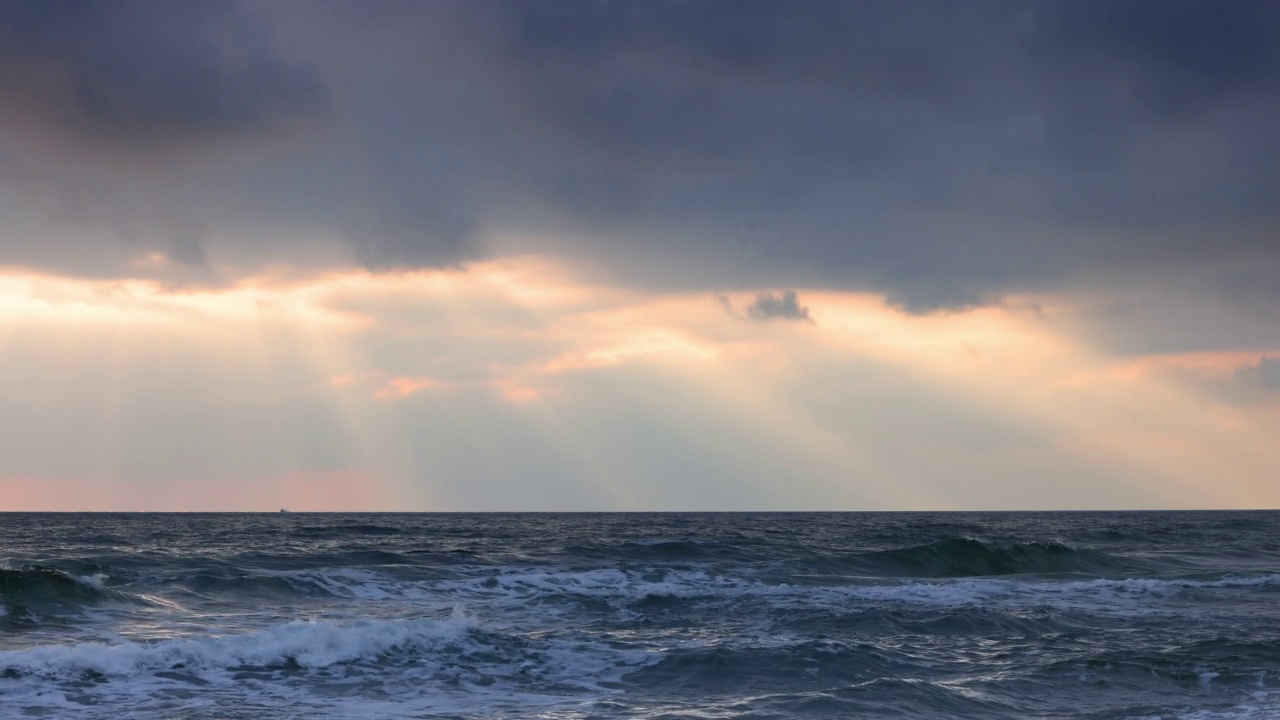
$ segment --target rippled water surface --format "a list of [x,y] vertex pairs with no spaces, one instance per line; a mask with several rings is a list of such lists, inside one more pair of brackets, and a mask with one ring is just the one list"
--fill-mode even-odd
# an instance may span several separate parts
[[0,718],[926,718],[1280,718],[1280,512],[1190,512],[1186,513],[816,514],[0,514]]

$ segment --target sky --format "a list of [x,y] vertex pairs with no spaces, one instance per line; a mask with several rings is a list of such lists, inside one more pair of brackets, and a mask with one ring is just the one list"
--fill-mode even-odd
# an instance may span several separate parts
[[754,0],[352,1],[0,0],[0,510],[960,510],[1280,507],[1280,42],[1280,5],[1246,0],[758,1]]

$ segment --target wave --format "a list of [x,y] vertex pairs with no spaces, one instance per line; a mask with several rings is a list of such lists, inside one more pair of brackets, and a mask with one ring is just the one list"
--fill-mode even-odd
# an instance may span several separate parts
[[[1228,708],[1188,712],[1181,716],[1183,720],[1273,720],[1280,716],[1280,693],[1273,690],[1253,692],[1249,701]],[[1158,716],[1150,716],[1138,720],[1164,720]]]
[[358,600],[425,600],[432,596],[431,583],[404,581],[383,573],[352,568],[348,569],[310,570],[276,572],[262,571],[253,580],[283,583],[294,591],[310,594],[319,593],[339,598]]
[[94,608],[101,608],[107,605],[161,608],[177,608],[174,603],[153,595],[131,593],[108,586],[109,577],[101,572],[79,575],[48,566],[30,565],[17,568],[0,568],[0,620],[13,627],[20,627],[47,620],[64,622]]
[[1103,551],[1074,547],[1054,542],[1017,543],[1006,545],[989,544],[972,538],[950,538],[926,544],[862,554],[859,559],[866,569],[889,575],[941,577],[960,577],[994,575],[1115,572],[1133,565]]
[[34,611],[48,611],[63,610],[99,601],[110,595],[103,584],[104,576],[100,575],[77,577],[52,567],[38,566],[26,566],[19,568],[0,568],[0,615],[12,619],[30,617]]
[[[1188,592],[1280,587],[1280,574],[1155,577],[1121,577],[1082,579],[1025,576],[927,576],[887,578],[875,575],[787,576],[735,565],[679,567],[662,566],[604,567],[509,567],[459,564],[447,567],[395,566],[301,569],[205,568],[108,587],[103,576],[76,576],[59,569],[33,566],[18,570],[0,569],[0,601],[13,616],[87,606],[107,601],[155,604],[166,595],[181,602],[181,592],[219,603],[237,603],[256,598],[294,601],[390,602],[436,609],[460,603],[478,603],[521,613],[579,609],[657,613],[683,610],[692,605],[726,606],[751,600],[782,608],[808,608],[840,613],[881,606],[1029,608],[1043,606],[1093,613],[1149,615],[1168,611],[1168,603]],[[1045,550],[1048,561],[1036,555],[1041,549],[1021,545],[1019,568],[1079,567],[1086,562],[1112,562],[1071,548]],[[905,555],[913,560],[935,557],[934,546],[918,546]],[[968,556],[985,557],[986,550],[963,549]]]
[[[687,716],[679,710],[690,705],[711,705],[722,712],[707,716],[808,718],[813,717],[1008,717],[999,703],[926,678],[934,672],[929,658],[867,642],[842,642],[828,638],[749,645],[709,645],[671,649],[659,662],[626,676],[627,688],[659,689],[675,712],[661,717]],[[743,698],[743,688],[750,688],[750,696]]]
[[673,649],[658,662],[629,677],[628,683],[684,690],[697,694],[750,686],[759,691],[774,688],[794,687],[796,682],[809,683],[817,680],[828,685],[845,686],[873,677],[892,677],[912,674],[920,670],[920,660],[908,654],[867,643],[822,639],[782,640],[773,642],[739,645],[702,645]]
[[111,644],[85,643],[74,645],[42,646],[26,650],[0,652],[0,675],[12,678],[33,676],[43,678],[78,679],[86,676],[107,678],[174,670],[191,672],[228,670],[240,668],[295,668],[314,669],[358,661],[374,661],[393,653],[426,653],[464,634],[469,626],[465,620],[421,621],[372,621],[346,626],[325,622],[293,622],[250,634]]
[[[594,697],[616,692],[610,687],[628,673],[658,661],[658,655],[642,649],[586,639],[573,640],[486,631],[466,617],[366,620],[344,623],[328,621],[295,621],[241,634],[124,642],[40,646],[22,650],[0,651],[0,693],[13,708],[66,711],[56,705],[71,687],[85,706],[158,704],[132,716],[169,716],[163,703],[197,688],[206,698],[224,692],[241,704],[248,693],[259,706],[291,710],[323,693],[330,708],[358,685],[357,705],[341,717],[418,717],[452,707],[459,712],[488,712],[505,705],[518,707]],[[378,708],[378,698],[395,698],[383,708]]]
[[768,594],[780,593],[778,603],[799,605],[816,604],[830,606],[845,602],[899,604],[946,608],[991,607],[1010,609],[1046,607],[1096,614],[1127,616],[1144,616],[1172,612],[1165,601],[1174,601],[1188,591],[1272,587],[1280,587],[1280,573],[1257,576],[1228,576],[1211,580],[1180,578],[1134,578],[1063,581],[1034,581],[988,578],[923,581],[904,581],[898,584],[828,586],[810,589],[802,595],[785,596],[785,586],[766,590]]
[[1162,600],[1174,600],[1185,592],[1280,587],[1280,574],[1232,575],[1215,577],[1048,579],[1001,577],[921,578],[886,579],[877,577],[804,579],[783,583],[740,570],[735,574],[699,569],[644,568],[495,568],[487,566],[459,566],[442,576],[429,579],[409,579],[373,569],[333,568],[318,570],[253,571],[250,576],[189,581],[193,590],[230,595],[285,594],[350,600],[425,603],[434,606],[474,602],[505,607],[518,612],[567,606],[650,612],[679,609],[689,604],[725,604],[755,600],[783,608],[818,608],[840,612],[878,605],[947,608],[990,606],[999,608],[1047,606],[1080,611],[1142,615],[1164,612]]
[[816,608],[835,612],[856,611],[877,605],[946,608],[989,607],[1016,609],[1041,606],[1092,613],[1131,616],[1159,614],[1169,609],[1162,601],[1172,601],[1188,591],[1280,587],[1280,574],[1249,576],[1227,576],[1214,579],[1167,578],[1141,578],[1035,581],[993,578],[906,580],[889,583],[870,578],[865,582],[837,584],[773,583],[754,578],[714,575],[699,571],[657,571],[650,573],[612,569],[571,572],[524,571],[500,574],[486,579],[437,584],[438,589],[453,589],[463,597],[475,595],[498,595],[514,603],[525,603],[535,598],[550,598],[602,600],[616,607],[640,609],[658,599],[721,603],[755,599],[779,608]]
[[1104,674],[1111,682],[1125,675],[1138,678],[1153,676],[1181,682],[1218,685],[1239,684],[1254,685],[1269,678],[1275,680],[1280,672],[1280,641],[1269,639],[1236,640],[1217,638],[1161,647],[1157,653],[1149,650],[1113,649],[1053,664],[1047,669],[1051,672],[1064,670],[1086,674]]
[[83,536],[67,538],[69,542],[85,545],[116,547],[132,547],[133,543],[121,538],[115,536],[103,534],[96,535]]
[[308,552],[278,553],[251,552],[238,554],[228,559],[233,566],[255,568],[267,568],[288,569],[302,566],[331,567],[390,566],[398,565],[425,564],[399,553],[380,549],[355,549],[343,552],[322,553]]
[[556,613],[576,609],[652,614],[685,611],[695,604],[723,610],[744,602],[760,602],[778,609],[811,609],[837,614],[864,611],[873,607],[960,608],[988,608],[1004,611],[1043,607],[1116,616],[1139,616],[1178,612],[1173,605],[1187,592],[1280,587],[1280,574],[1202,578],[1104,578],[1085,580],[1006,578],[956,578],[883,580],[878,578],[847,579],[838,583],[773,582],[765,578],[721,574],[700,570],[598,568],[579,570],[559,568],[511,568],[495,572],[489,569],[475,576],[412,582],[369,570],[301,571],[276,576],[306,592],[360,601],[395,601],[443,606],[474,603],[515,613]]
[[344,525],[309,525],[293,528],[289,534],[304,537],[363,536],[387,536],[402,535],[406,533],[404,529],[381,525],[371,524],[348,524]]
[[[308,598],[335,598],[347,600],[426,600],[439,595],[431,581],[405,579],[390,573],[394,568],[383,567],[378,570],[349,567],[331,567],[311,570],[244,569],[236,570],[206,571],[167,579],[166,583],[177,589],[194,593],[204,598],[234,602],[246,598],[289,598],[293,600]],[[425,573],[417,572],[419,579]]]
[[694,561],[713,559],[731,559],[741,557],[744,553],[732,543],[706,541],[690,538],[671,539],[658,538],[647,540],[634,540],[618,543],[594,543],[569,545],[562,550],[562,557],[586,560],[606,560],[622,562],[664,562],[685,560]]

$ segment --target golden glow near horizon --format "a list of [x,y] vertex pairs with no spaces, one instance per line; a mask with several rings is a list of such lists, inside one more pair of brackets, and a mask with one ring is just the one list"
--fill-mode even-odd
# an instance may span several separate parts
[[[644,471],[740,473],[740,499],[723,505],[898,508],[1163,506],[1275,506],[1280,500],[1268,477],[1280,461],[1276,402],[1232,404],[1212,390],[1238,370],[1280,351],[1236,350],[1125,358],[1108,357],[1069,333],[1070,299],[1013,300],[1001,306],[923,316],[899,313],[874,295],[797,289],[814,322],[753,322],[731,313],[710,294],[656,294],[590,285],[550,258],[513,257],[454,269],[390,273],[338,272],[307,279],[249,278],[223,288],[169,288],[154,281],[74,279],[16,271],[0,272],[0,341],[7,342],[6,369],[24,359],[26,376],[50,387],[27,389],[54,413],[96,413],[95,441],[66,440],[68,452],[96,452],[115,479],[96,480],[79,470],[0,472],[0,509],[218,509],[242,492],[247,504],[312,509],[474,507],[466,486],[473,472],[539,499],[510,469],[523,467],[520,452],[538,453],[539,463],[560,462],[610,507],[680,507]],[[296,406],[320,408],[349,447],[316,449],[304,430],[270,426],[287,437],[242,461],[204,454],[203,448],[120,448],[130,430],[125,410],[140,386],[154,392],[149,406],[128,411],[153,420],[181,408],[256,408],[288,418]],[[620,424],[656,415],[695,467],[670,469],[641,428],[611,432],[600,418],[617,411]],[[502,448],[488,436],[493,425],[537,440],[537,448]],[[188,374],[166,381],[157,367],[170,360]],[[975,440],[965,433],[981,423],[1006,428]],[[757,466],[766,461],[790,476],[770,479]],[[886,417],[902,423],[894,435],[878,435]],[[729,294],[731,307],[746,307],[753,293]],[[133,466],[152,468],[149,481],[131,479]],[[236,430],[209,420],[208,437]]]

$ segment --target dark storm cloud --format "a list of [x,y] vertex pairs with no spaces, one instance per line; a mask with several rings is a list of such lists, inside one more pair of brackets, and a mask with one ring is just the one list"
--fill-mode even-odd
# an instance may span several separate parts
[[[1045,119],[1046,165],[1054,176],[1056,207],[1067,219],[1084,217],[1127,228],[1168,231],[1188,222],[1201,228],[1266,218],[1274,221],[1274,203],[1280,196],[1280,178],[1274,171],[1280,144],[1265,128],[1280,116],[1280,54],[1273,39],[1280,33],[1280,6],[1234,0],[1215,4],[1185,1],[1108,3],[1093,1],[1055,5],[1045,12],[1031,56],[1043,87],[1039,94]],[[1186,251],[1175,237],[1156,242]]]
[[[1060,285],[1094,271],[1141,273],[1187,263],[1274,263],[1273,225],[1280,196],[1275,170],[1280,146],[1269,126],[1280,119],[1270,46],[1258,40],[1280,31],[1274,12],[1246,4],[975,3],[969,4],[565,2],[456,7],[455,23],[486,29],[469,71],[501,106],[508,174],[521,203],[545,209],[566,229],[595,239],[577,252],[604,258],[647,283],[684,282],[690,272],[648,258],[687,259],[722,282],[850,285],[882,289],[893,304],[914,312],[982,305],[1004,292]],[[493,207],[479,210],[498,226],[519,227],[522,218]]]
[[[0,88],[20,101],[0,121],[16,126],[38,110],[67,133],[140,143],[173,136],[189,142],[163,150],[177,162],[202,137],[236,137],[245,152],[132,175],[105,200],[69,181],[85,158],[14,151],[19,160],[52,176],[51,192],[72,192],[139,224],[138,197],[162,197],[164,222],[136,235],[152,239],[198,227],[198,244],[166,244],[215,262],[230,253],[226,234],[266,238],[236,251],[276,263],[307,261],[307,245],[271,239],[338,233],[351,260],[375,268],[449,264],[492,251],[552,251],[583,258],[633,284],[692,287],[828,286],[874,289],[908,312],[973,307],[1010,292],[1058,289],[1104,274],[1110,284],[1199,267],[1225,289],[1243,275],[1264,294],[1279,286],[1280,166],[1280,8],[1259,2],[895,2],[562,1],[556,2],[310,3],[0,3],[0,23],[8,32]],[[313,135],[285,132],[286,120],[322,113],[329,122]],[[61,262],[28,252],[22,262]],[[497,242],[518,235],[518,248]]]
[[47,2],[0,1],[0,95],[5,101],[0,112],[9,122],[38,121],[63,125],[66,132],[97,140],[147,144],[162,141],[199,140],[265,129],[290,118],[316,114],[326,106],[327,90],[314,65],[283,60],[236,4],[222,0],[176,3],[148,0],[51,0]]
[[758,322],[773,320],[812,322],[808,306],[800,306],[796,291],[788,290],[780,293],[759,293],[754,300],[746,309],[747,317]]
[[1202,110],[1204,102],[1237,92],[1248,92],[1280,80],[1280,53],[1274,35],[1280,24],[1280,7],[1273,4],[1236,0],[1208,3],[1191,0],[1141,0],[1119,3],[1102,0],[1083,0],[1059,5],[1048,14],[1047,36],[1056,42],[1051,50],[1087,63],[1092,56],[1136,81],[1129,89],[1137,100],[1167,112]]

